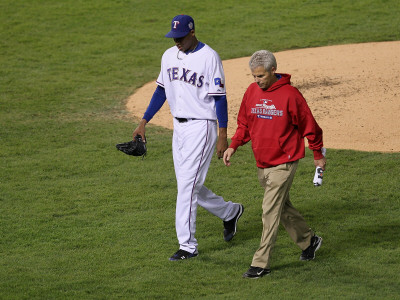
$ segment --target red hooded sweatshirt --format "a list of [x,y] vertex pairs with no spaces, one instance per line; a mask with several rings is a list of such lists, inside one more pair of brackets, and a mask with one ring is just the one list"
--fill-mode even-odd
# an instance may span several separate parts
[[238,126],[235,134],[232,138],[230,147],[236,150],[240,146],[251,140],[254,154],[258,168],[266,168],[293,161],[299,160],[305,156],[305,152],[304,137],[308,138],[309,148],[314,151],[314,159],[319,159],[323,158],[321,150],[323,145],[322,134],[322,130],[315,120],[304,98],[297,88],[290,85],[290,80],[291,76],[288,74],[276,74],[279,80],[273,84],[266,90],[261,89],[256,83],[252,83],[248,88],[244,95],[238,115],[237,122]]

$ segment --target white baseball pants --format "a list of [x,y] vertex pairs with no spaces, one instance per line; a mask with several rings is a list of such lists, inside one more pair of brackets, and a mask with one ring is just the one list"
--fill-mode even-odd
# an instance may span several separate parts
[[176,227],[177,237],[180,245],[180,249],[193,253],[197,250],[198,243],[195,237],[196,225],[197,206],[199,205],[214,215],[223,220],[230,220],[238,213],[239,205],[231,202],[227,202],[221,197],[215,194],[203,185],[205,181],[207,173],[214,151],[217,138],[217,122],[209,120],[190,120],[182,124],[174,118],[174,128],[172,145],[174,165],[177,183],[176,222]]

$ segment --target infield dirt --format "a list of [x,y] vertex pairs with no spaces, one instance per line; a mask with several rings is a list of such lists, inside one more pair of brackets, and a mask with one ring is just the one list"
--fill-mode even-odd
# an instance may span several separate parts
[[[285,51],[274,53],[278,63],[278,73],[290,73],[292,84],[302,92],[316,119],[324,132],[324,144],[327,148],[360,150],[365,151],[400,152],[400,41],[388,42],[342,45]],[[236,128],[236,119],[244,91],[253,80],[248,65],[249,57],[223,61],[225,72],[229,114],[228,131],[228,137],[232,137]],[[127,99],[127,108],[135,117],[142,118],[156,86],[155,80],[143,86]],[[149,123],[172,129],[172,119],[167,102]]]

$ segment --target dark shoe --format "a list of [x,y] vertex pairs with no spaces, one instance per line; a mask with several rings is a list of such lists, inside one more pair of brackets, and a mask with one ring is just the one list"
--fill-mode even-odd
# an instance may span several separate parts
[[228,241],[232,240],[232,239],[236,233],[237,222],[243,213],[244,212],[244,208],[243,205],[239,204],[240,205],[239,210],[236,216],[232,219],[228,221],[225,221],[223,222],[224,226],[224,240],[228,242]]
[[250,266],[250,267],[247,272],[243,274],[243,277],[246,278],[256,279],[261,277],[265,275],[269,275],[271,272],[271,270],[269,269],[265,269],[263,268]]
[[198,256],[198,252],[191,253],[187,251],[180,249],[174,254],[174,255],[169,258],[170,261],[175,261],[187,259],[192,258]]
[[315,258],[315,253],[320,247],[322,243],[322,238],[316,235],[315,235],[311,238],[311,242],[309,247],[303,251],[299,259],[305,261],[312,260]]

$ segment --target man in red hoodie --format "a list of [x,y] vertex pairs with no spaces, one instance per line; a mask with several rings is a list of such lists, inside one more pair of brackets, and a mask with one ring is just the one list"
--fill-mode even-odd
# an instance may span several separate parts
[[244,95],[238,115],[237,121],[238,127],[229,147],[224,153],[223,158],[225,166],[230,166],[230,160],[238,147],[252,140],[252,147],[258,169],[258,177],[261,185],[265,190],[262,208],[263,231],[259,248],[255,253],[250,267],[243,277],[250,278],[257,278],[270,274],[270,255],[276,240],[279,224],[283,225],[294,242],[302,249],[301,260],[311,260],[315,258],[315,253],[321,245],[322,239],[313,232],[299,212],[292,205],[289,198],[289,192],[299,160],[305,156],[304,137],[308,139],[309,148],[314,152],[314,165],[325,169],[326,160],[321,151],[323,146],[322,131],[315,120],[302,94],[294,87],[290,85],[290,75],[276,73],[277,67],[276,59],[270,51],[261,50],[254,53],[251,58],[249,64],[255,82],[250,85]]

